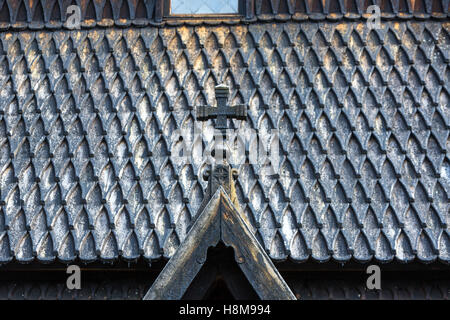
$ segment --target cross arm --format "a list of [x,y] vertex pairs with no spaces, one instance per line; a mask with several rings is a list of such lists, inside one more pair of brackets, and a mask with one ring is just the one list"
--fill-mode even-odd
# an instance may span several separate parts
[[239,104],[241,105],[236,105],[232,107],[228,107],[227,109],[223,109],[215,107],[207,106],[197,106],[197,120],[204,121],[210,119],[215,118],[220,115],[226,116],[228,118],[232,118],[240,120],[245,120],[247,116],[247,106],[243,104]]
[[228,115],[228,118],[234,118],[240,120],[245,120],[247,116],[247,106],[243,104],[239,104],[241,105],[236,105],[231,108],[233,112]]
[[206,105],[207,106],[198,106],[197,109],[197,120],[199,121],[203,121],[207,120],[211,118],[210,111],[211,107]]

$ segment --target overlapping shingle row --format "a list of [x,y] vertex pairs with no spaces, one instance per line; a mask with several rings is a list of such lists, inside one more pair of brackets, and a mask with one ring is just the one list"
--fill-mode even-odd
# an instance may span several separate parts
[[[273,259],[358,261],[399,259],[405,263],[416,258],[422,261],[450,261],[449,214],[450,163],[448,158],[450,101],[449,86],[449,23],[428,22],[387,22],[378,30],[368,30],[364,23],[287,23],[208,27],[140,28],[42,32],[5,32],[0,35],[0,261],[72,261],[78,258],[82,261],[170,257],[185,236],[188,225],[201,203],[206,183],[201,178],[206,159],[197,159],[192,163],[176,163],[171,156],[180,145],[174,130],[181,127],[192,130],[195,123],[195,106],[214,102],[214,85],[225,82],[231,87],[231,104],[248,103],[248,121],[234,121],[234,127],[256,128],[263,139],[269,140],[271,128],[280,131],[280,171],[269,174],[262,165],[238,165],[237,195],[254,231]],[[205,147],[211,142],[206,134],[202,139]],[[191,148],[193,141],[188,138],[183,141]]]
[[[165,0],[38,0],[0,0],[0,29],[7,29],[11,27],[18,29],[29,28],[33,29],[48,28],[60,28],[69,16],[73,15],[73,11],[67,11],[68,6],[77,5],[81,10],[82,27],[110,26],[114,25],[123,26],[135,25],[140,26],[162,22],[168,11],[165,7],[169,2]],[[431,18],[444,19],[448,18],[449,12],[449,0],[443,0],[242,0],[243,19],[250,21],[259,20],[263,21],[308,20],[335,20],[343,18],[352,19],[368,18],[367,8],[372,5],[378,5],[383,19],[399,18],[404,19],[418,18],[423,19]],[[194,20],[189,23],[217,23],[214,21]],[[239,20],[233,20],[229,23],[239,23]],[[169,23],[177,23],[176,20]]]
[[[289,279],[288,283],[299,299],[306,300],[394,300],[407,300],[411,299],[430,300],[449,300],[449,281],[444,279],[425,281],[414,275],[406,280],[392,275],[383,279],[383,285],[381,290],[367,290],[358,276],[353,279],[333,279],[316,276],[310,276],[306,279]],[[135,271],[132,276],[125,276],[119,280],[111,281],[110,277],[99,277],[84,279],[80,290],[69,290],[62,281],[58,282],[45,280],[42,276],[38,279],[25,283],[21,283],[14,279],[3,280],[0,286],[1,299],[18,300],[102,300],[114,300],[121,299],[142,300],[152,281],[141,275],[137,276]]]

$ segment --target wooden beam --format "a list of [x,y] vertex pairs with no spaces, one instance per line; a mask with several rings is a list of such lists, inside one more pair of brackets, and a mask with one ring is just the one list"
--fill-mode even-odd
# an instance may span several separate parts
[[143,299],[146,300],[180,300],[206,260],[208,247],[217,245],[220,239],[220,215],[218,215],[221,192],[218,190],[197,219],[183,242],[178,248],[175,253],[166,265],[152,286]]
[[224,189],[220,185],[206,206],[201,212],[183,242],[169,261],[145,296],[144,300],[152,299],[163,300],[181,299],[206,260],[208,247],[216,247],[220,241],[234,249],[235,260],[255,291],[261,299],[284,300],[295,300],[295,297],[256,238],[249,229]]
[[235,255],[235,259],[238,263],[241,269],[260,298],[264,300],[296,300],[296,298],[268,256],[264,249],[249,229],[232,203],[230,198],[223,192],[221,198],[221,239],[225,245],[233,247]]

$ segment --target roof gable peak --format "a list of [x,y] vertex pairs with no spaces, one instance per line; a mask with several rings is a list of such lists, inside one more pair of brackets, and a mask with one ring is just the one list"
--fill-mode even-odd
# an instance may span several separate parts
[[143,300],[164,300],[181,299],[207,259],[207,252],[209,247],[216,247],[221,241],[225,246],[234,248],[235,260],[255,291],[261,299],[282,300],[292,300],[296,299],[263,248],[250,230],[225,190],[222,186],[218,186],[213,195],[204,207],[193,224],[184,241],[178,248],[145,296]]

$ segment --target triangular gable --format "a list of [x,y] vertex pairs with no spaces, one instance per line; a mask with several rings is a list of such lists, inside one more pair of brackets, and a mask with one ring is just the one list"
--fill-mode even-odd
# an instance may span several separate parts
[[249,229],[223,188],[219,187],[212,198],[201,212],[183,242],[161,272],[145,296],[143,300],[170,300],[181,299],[189,286],[207,259],[207,251],[209,247],[216,247],[220,240],[227,246],[234,248],[235,260],[259,297],[264,300],[295,300],[295,297],[256,238]]

